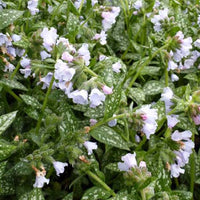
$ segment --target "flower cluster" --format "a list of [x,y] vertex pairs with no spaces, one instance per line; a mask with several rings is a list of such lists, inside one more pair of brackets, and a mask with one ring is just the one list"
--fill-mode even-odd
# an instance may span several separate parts
[[177,143],[180,147],[178,151],[177,150],[175,151],[174,152],[176,156],[175,163],[171,165],[171,169],[170,167],[171,173],[171,177],[177,177],[181,174],[179,173],[184,173],[185,170],[180,167],[184,167],[189,161],[190,154],[192,153],[192,149],[194,148],[194,142],[190,139],[192,135],[191,131],[187,130],[187,131],[180,132],[177,130],[171,135],[171,139]]

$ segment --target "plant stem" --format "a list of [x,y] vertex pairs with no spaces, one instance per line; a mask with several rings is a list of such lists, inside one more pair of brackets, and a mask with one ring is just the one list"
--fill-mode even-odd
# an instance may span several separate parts
[[90,74],[91,76],[98,77],[98,75],[89,68],[86,66],[84,66],[84,71]]
[[80,14],[83,6],[84,0],[82,0],[78,11],[79,11]]
[[142,200],[146,200],[146,196],[144,192],[144,190],[140,191],[142,199]]
[[54,79],[54,75],[53,75],[48,89],[44,100],[43,105],[41,109],[41,114],[37,123],[36,128],[36,134],[40,133],[39,132],[40,127],[43,115],[44,115],[44,111],[46,107],[49,95],[51,91],[53,85]]
[[165,70],[165,87],[168,87],[168,67],[166,63]]
[[123,114],[117,115],[109,118],[105,120],[103,120],[97,123],[93,126],[91,126],[90,130],[92,130],[110,121],[116,119],[122,118],[127,116],[130,114],[125,113]]
[[110,192],[110,193],[113,197],[116,196],[116,195],[112,189],[103,181],[96,175],[92,172],[91,171],[87,171],[86,174],[91,177],[96,181],[105,189],[109,192]]
[[22,102],[21,98],[16,95],[10,88],[5,88],[6,91],[15,98],[18,102]]
[[146,136],[143,136],[143,138],[139,145],[136,147],[136,150],[140,150],[141,148],[145,143],[147,139]]
[[11,75],[10,79],[13,80],[13,79],[20,67],[20,64],[21,58],[17,65],[15,69]]

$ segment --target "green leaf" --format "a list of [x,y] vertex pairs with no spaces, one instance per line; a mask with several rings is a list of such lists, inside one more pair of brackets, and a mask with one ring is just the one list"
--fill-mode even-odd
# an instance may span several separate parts
[[122,191],[118,192],[116,196],[108,199],[111,200],[140,200],[141,198],[136,191],[132,188],[132,190],[130,194],[126,191]]
[[111,95],[107,95],[105,103],[105,108],[104,119],[106,119],[112,117],[113,115],[116,111],[117,110],[121,100],[122,89],[121,86],[119,86],[114,89],[112,94]]
[[170,194],[170,195],[174,195],[178,196],[180,200],[191,200],[193,197],[192,193],[188,191],[174,190],[176,191],[172,191]]
[[24,12],[25,11],[14,10],[8,9],[10,10],[6,9],[2,9],[4,10],[1,10],[0,15],[0,30],[6,27],[11,24],[20,17],[21,17]]
[[37,109],[41,108],[41,105],[35,97],[27,95],[20,95],[20,96],[25,103],[30,106]]
[[190,73],[185,76],[183,77],[186,79],[193,81],[198,82],[198,78],[196,74],[194,73]]
[[12,42],[13,45],[23,49],[27,49],[29,47],[30,43],[27,38],[22,37],[22,39],[18,41],[14,42]]
[[91,108],[89,106],[87,110],[84,114],[84,116],[95,119],[99,118],[104,116],[104,106],[102,105],[99,106],[95,108]]
[[12,145],[10,145],[7,141],[3,140],[0,140],[0,161],[1,161],[7,158],[13,153],[14,153],[14,152],[16,148],[16,146]]
[[27,88],[19,82],[15,80],[3,79],[1,80],[0,81],[0,85],[6,86],[13,89],[17,89],[25,91],[27,91]]
[[129,91],[128,96],[133,100],[139,105],[143,103],[145,100],[145,94],[142,89],[138,88],[130,88]]
[[43,195],[42,190],[40,188],[36,188],[34,189],[30,192],[26,193],[19,198],[19,200],[45,200],[44,196]]
[[121,149],[129,150],[128,145],[121,137],[121,136],[114,131],[114,130],[109,127],[105,126],[100,126],[102,127],[99,127],[95,129],[90,132],[91,136],[95,138],[97,140],[105,144],[107,144],[118,148]]
[[39,120],[39,114],[37,110],[35,108],[28,106],[29,107],[24,107],[24,112],[30,117],[36,120]]
[[73,193],[74,192],[70,193],[61,200],[73,200]]
[[2,134],[10,125],[14,120],[16,116],[17,112],[18,111],[16,111],[0,116],[0,134]]
[[104,189],[96,186],[94,187],[93,187],[87,190],[82,197],[81,200],[92,200],[90,199],[94,200],[103,199],[101,200],[107,199],[110,195],[110,193]]
[[160,67],[145,66],[141,72],[140,75],[147,75],[151,76],[158,75],[160,70]]
[[154,95],[162,93],[164,87],[165,87],[164,83],[163,83],[159,81],[158,81],[153,80],[149,81],[144,85],[143,90],[146,95]]
[[112,171],[116,172],[120,172],[119,168],[118,167],[118,163],[111,163],[107,165],[106,166],[105,168]]

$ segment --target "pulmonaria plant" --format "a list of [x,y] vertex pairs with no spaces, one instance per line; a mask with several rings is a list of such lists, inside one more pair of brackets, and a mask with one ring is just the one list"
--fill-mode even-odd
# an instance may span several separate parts
[[47,1],[30,0],[22,1],[0,0],[0,187],[0,195],[2,199],[100,199],[104,200],[115,199],[136,199],[141,200],[164,199],[175,199],[179,200],[200,199],[200,191],[198,187],[200,178],[199,158],[200,102],[200,70],[200,39],[198,35],[200,23],[200,8],[195,1],[146,1],[142,0],[108,1],[99,0]]

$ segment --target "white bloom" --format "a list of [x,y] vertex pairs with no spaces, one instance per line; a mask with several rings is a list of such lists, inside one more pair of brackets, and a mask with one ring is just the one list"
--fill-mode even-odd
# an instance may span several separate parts
[[100,40],[100,44],[104,45],[108,42],[106,41],[107,33],[106,35],[105,31],[101,31],[101,33],[99,34],[94,34],[96,35],[92,38],[95,40],[101,39]]
[[[117,125],[117,119],[114,119],[110,121],[109,120],[108,125],[111,127],[113,127]],[[115,115],[114,113],[113,117],[117,116]]]
[[16,68],[15,67],[13,64],[9,63],[7,64],[6,65],[4,71],[5,72],[9,71],[10,72],[14,72],[12,71]]
[[171,139],[175,141],[185,140],[189,140],[192,135],[192,132],[188,130],[181,132],[180,133],[177,129],[171,136]]
[[79,56],[81,56],[85,62],[85,63],[87,67],[90,63],[90,60],[91,56],[90,58],[90,53],[88,49],[88,44],[84,43],[80,49],[78,51]]
[[171,88],[167,87],[165,89],[164,87],[163,93],[161,95],[161,101],[164,101],[165,102],[165,106],[166,112],[167,114],[171,109],[170,108],[173,104],[173,102],[171,101],[173,97],[173,90],[172,92]]
[[105,31],[109,30],[116,21],[116,17],[119,15],[120,11],[120,7],[111,7],[112,11],[108,12],[102,12],[102,15],[101,15],[103,19],[102,22],[103,27],[104,31]]
[[88,155],[91,155],[93,152],[93,150],[98,148],[97,144],[96,143],[96,142],[85,141],[83,145],[84,145],[88,152]]
[[73,102],[79,104],[84,105],[88,103],[88,92],[86,90],[82,90],[78,91],[80,90],[76,90],[74,91],[68,95],[68,97],[73,99]]
[[[49,87],[53,74],[54,73],[50,72],[44,77],[40,79],[42,80],[39,81],[43,82],[43,86],[42,89],[45,89]],[[54,84],[54,86],[55,86],[55,85]]]
[[120,61],[118,61],[118,62],[112,65],[112,68],[114,72],[119,73],[120,73],[120,70],[122,66],[121,65]]
[[194,46],[198,48],[200,48],[200,39],[198,39],[194,42]]
[[24,68],[28,67],[29,65],[30,67],[31,62],[30,64],[30,59],[29,59],[25,57],[24,56],[20,62],[21,66]]
[[39,12],[39,9],[37,8],[38,4],[38,0],[29,0],[28,3],[27,9],[28,7],[29,11],[30,9],[31,15],[34,15]]
[[143,122],[142,132],[144,132],[148,140],[149,138],[150,140],[150,135],[154,134],[156,130],[158,125],[157,124],[156,119],[157,121],[158,117],[157,109],[153,109],[149,107],[151,107],[151,105],[143,105],[140,109],[136,110],[136,114],[140,115],[140,116],[142,119],[144,123]]
[[44,59],[49,58],[51,57],[51,54],[49,54],[45,51],[41,51],[40,54],[42,60],[46,60]]
[[139,166],[141,168],[146,168],[146,162],[142,161],[140,161]]
[[167,124],[169,128],[173,128],[179,121],[178,119],[178,115],[167,115]]
[[20,41],[21,40],[21,36],[16,34],[13,34],[12,36],[12,40],[15,42]]
[[185,170],[181,168],[180,167],[180,166],[176,164],[172,164],[170,168],[171,172],[171,175],[169,176],[177,178],[180,174],[180,173],[184,174]]
[[132,168],[136,167],[137,165],[136,157],[136,153],[132,154],[129,153],[121,157],[121,160],[125,162],[124,163],[120,162],[118,162],[118,167],[120,171],[127,171],[131,169]]
[[54,73],[55,79],[56,79],[60,81],[64,81],[66,82],[71,81],[75,73],[75,69],[74,68],[70,68],[66,65],[68,64],[62,61],[63,60],[58,59],[55,65],[55,75]]
[[138,10],[142,7],[142,0],[137,0],[133,5],[134,8]]
[[45,178],[44,174],[42,173],[37,173],[35,182],[33,186],[35,188],[42,188],[46,182],[47,185],[48,183],[49,185],[49,179]]
[[0,34],[0,45],[1,47],[4,43],[6,47],[9,46],[13,45],[12,44],[10,40],[5,34],[1,33]]
[[89,96],[90,103],[91,101],[90,107],[94,108],[102,104],[103,101],[105,101],[105,95],[96,88],[92,89],[92,90]]
[[175,82],[179,80],[179,77],[175,74],[171,74],[171,78],[172,82]]
[[64,60],[70,62],[72,62],[74,58],[73,57],[73,56],[66,51],[64,53],[63,51],[62,58],[61,56],[62,60]]
[[108,57],[104,55],[100,55],[99,57],[99,61],[102,61],[107,59]]
[[51,27],[49,31],[48,28],[43,28],[43,30],[40,35],[43,39],[43,45],[47,50],[49,53],[52,49],[52,46],[56,44],[56,41],[58,37],[57,32],[57,30],[55,28]]
[[10,46],[11,47],[7,47],[7,52],[14,57],[16,57],[16,53],[15,48]]
[[198,115],[192,117],[192,118],[195,124],[196,125],[200,125],[200,114]]
[[168,70],[167,68],[168,72],[170,70],[174,70],[178,68],[177,62],[176,64],[173,60],[169,60],[168,63]]
[[20,73],[23,74],[24,74],[24,78],[27,78],[31,75],[31,71],[30,67],[26,67],[25,69],[20,69]]
[[47,9],[49,13],[52,13],[53,9],[54,10],[53,6],[49,5],[48,4],[48,9]]
[[61,176],[59,175],[64,172],[64,170],[65,166],[69,166],[67,165],[69,164],[57,161],[55,161],[54,160],[53,165],[56,171],[57,176]]

